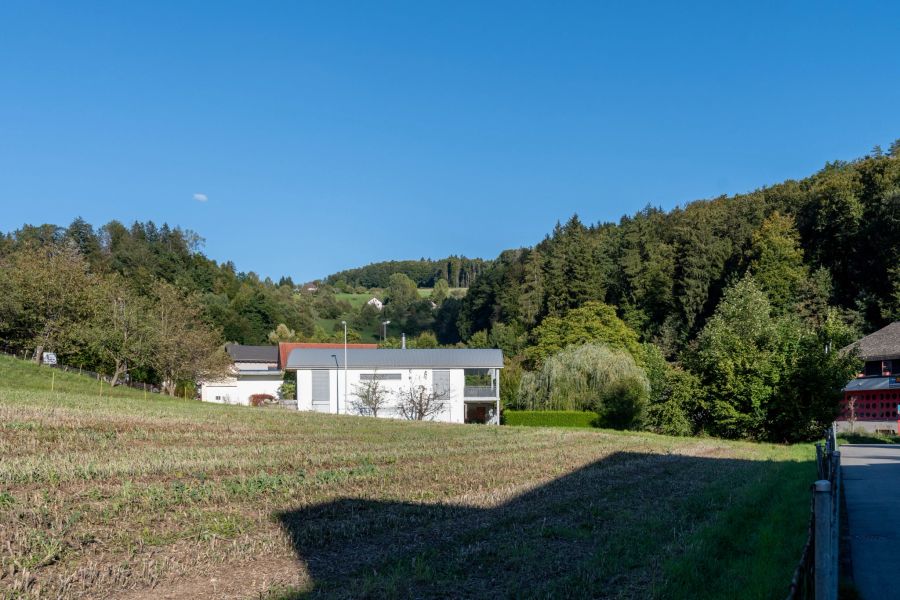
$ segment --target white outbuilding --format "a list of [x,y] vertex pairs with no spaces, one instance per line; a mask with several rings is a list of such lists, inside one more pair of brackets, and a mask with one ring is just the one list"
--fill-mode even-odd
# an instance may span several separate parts
[[297,371],[298,409],[335,414],[371,414],[360,400],[373,381],[378,381],[386,399],[385,404],[378,412],[379,417],[404,418],[404,398],[416,390],[439,405],[437,410],[427,416],[428,420],[458,423],[498,423],[500,407],[500,370],[504,367],[502,350],[486,349],[346,349],[301,349],[290,351],[285,369]]
[[250,405],[250,396],[258,394],[265,394],[277,399],[280,387],[283,383],[283,372],[280,368],[278,346],[254,346],[235,344],[227,344],[225,348],[233,362],[230,375],[221,379],[212,381],[204,381],[200,383],[200,396],[203,401],[228,404]]

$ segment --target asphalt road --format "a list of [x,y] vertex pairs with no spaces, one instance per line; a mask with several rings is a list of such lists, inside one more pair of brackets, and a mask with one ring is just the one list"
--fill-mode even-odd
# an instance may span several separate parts
[[900,600],[900,445],[840,445],[841,460],[851,542],[852,567],[855,584],[864,600]]

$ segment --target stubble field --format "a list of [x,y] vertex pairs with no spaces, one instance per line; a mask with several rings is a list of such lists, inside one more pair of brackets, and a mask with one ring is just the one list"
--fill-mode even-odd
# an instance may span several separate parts
[[0,357],[0,595],[7,597],[175,598],[456,597],[766,598],[783,596],[805,536],[809,482],[815,477],[810,446],[785,447],[611,432],[415,423],[200,404],[119,390],[100,396],[93,381],[58,373],[51,393],[46,369]]

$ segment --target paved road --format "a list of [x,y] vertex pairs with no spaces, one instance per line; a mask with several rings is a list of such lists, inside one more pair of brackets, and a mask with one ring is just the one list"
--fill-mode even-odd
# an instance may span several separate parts
[[842,445],[840,448],[848,516],[853,574],[855,583],[864,600],[900,600],[900,445]]

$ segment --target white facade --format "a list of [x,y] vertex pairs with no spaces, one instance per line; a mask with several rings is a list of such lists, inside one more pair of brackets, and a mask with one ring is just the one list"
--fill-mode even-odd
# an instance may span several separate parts
[[368,300],[366,304],[372,306],[378,310],[380,312],[383,308],[383,302],[381,301],[376,297],[373,297],[369,300]]
[[[399,392],[421,385],[433,391],[433,381],[448,382],[445,398],[441,399],[444,405],[443,410],[429,419],[435,421],[461,423],[473,420],[472,416],[477,413],[487,422],[496,422],[499,409],[499,369],[493,369],[492,380],[494,384],[489,396],[466,398],[466,391],[476,389],[465,385],[465,368],[442,368],[424,368],[346,369],[337,368],[325,369],[297,369],[297,387],[298,409],[335,414],[367,414],[358,405],[357,391],[361,385],[365,385],[364,377],[377,377],[386,393],[387,399],[386,406],[378,411],[378,416],[386,418],[404,418],[398,409]],[[483,394],[485,387],[480,387],[478,392]]]
[[227,404],[250,405],[250,396],[256,394],[268,394],[275,398],[279,398],[279,389],[283,383],[283,374],[279,371],[251,372],[252,373],[238,371],[235,376],[224,379],[220,381],[206,382],[201,382],[201,400],[208,402]]

